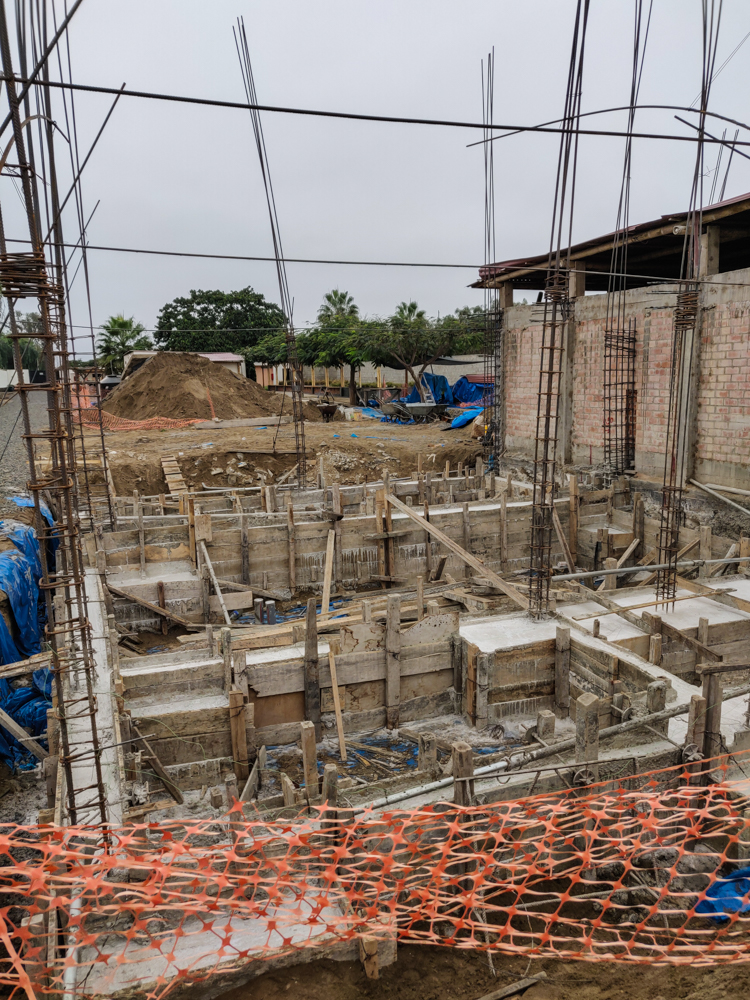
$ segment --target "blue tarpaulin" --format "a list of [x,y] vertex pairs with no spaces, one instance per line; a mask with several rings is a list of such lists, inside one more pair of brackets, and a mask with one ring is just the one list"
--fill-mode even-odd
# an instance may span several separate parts
[[[461,376],[452,387],[452,392],[456,403],[470,403],[481,402],[488,387],[483,384],[479,384],[469,381],[466,376]],[[491,391],[491,383],[489,387]]]
[[[422,383],[429,388],[432,393],[436,403],[442,404],[453,405],[454,403],[453,393],[446,377],[441,375],[436,375],[425,372],[422,376]],[[420,397],[417,389],[415,385],[405,402],[420,402]]]
[[[41,651],[42,619],[40,615],[39,584],[42,571],[39,546],[35,529],[18,521],[8,519],[0,521],[0,534],[11,542],[13,547],[0,552],[0,588],[7,596],[12,617],[11,627],[0,615],[0,661],[4,664],[19,661]],[[51,705],[51,671],[45,667],[34,671],[31,686],[0,679],[0,706],[21,726],[31,731],[31,735],[38,736],[46,730],[46,714]],[[35,758],[9,732],[0,729],[0,759],[10,768],[27,768],[35,766]],[[31,502],[19,498],[18,506],[30,506]],[[43,510],[46,519],[49,513],[46,506]]]
[[462,427],[471,422],[483,412],[483,407],[479,407],[474,409],[469,409],[455,417],[451,423],[451,428],[453,429]]
[[750,912],[750,868],[745,867],[714,881],[706,891],[706,897],[696,905],[695,912],[709,917],[718,921],[728,920],[728,914]]

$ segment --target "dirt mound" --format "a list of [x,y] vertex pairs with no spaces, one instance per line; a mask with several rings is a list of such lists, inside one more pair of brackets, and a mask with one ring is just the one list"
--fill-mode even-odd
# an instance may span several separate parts
[[[150,359],[112,391],[102,405],[102,409],[113,415],[133,420],[141,420],[157,417],[169,417],[175,419],[210,419],[214,416],[220,419],[263,417],[279,414],[282,410],[282,394],[264,390],[251,380],[237,376],[220,365],[198,355],[174,352],[161,352]],[[307,403],[303,407],[305,420],[323,420],[315,404]],[[291,415],[291,400],[288,392],[283,402],[283,413]]]

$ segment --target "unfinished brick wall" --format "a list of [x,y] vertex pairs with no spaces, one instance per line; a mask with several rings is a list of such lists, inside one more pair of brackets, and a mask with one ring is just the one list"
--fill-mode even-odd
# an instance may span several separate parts
[[[718,275],[715,281],[702,286],[702,330],[696,413],[695,478],[750,488],[750,291],[750,270]],[[653,287],[628,291],[625,318],[636,319],[636,468],[659,479],[663,473],[667,407],[669,398],[675,292]],[[583,466],[603,462],[603,374],[606,295],[595,295],[575,301],[575,350],[568,376],[572,381],[572,414],[571,439],[573,463]],[[532,307],[520,305],[506,311],[506,419],[508,447],[533,455],[542,323],[532,323]]]

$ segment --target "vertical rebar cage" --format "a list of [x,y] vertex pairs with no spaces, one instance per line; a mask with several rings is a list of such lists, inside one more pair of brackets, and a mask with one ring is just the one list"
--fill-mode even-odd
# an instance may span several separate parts
[[635,320],[631,318],[624,327],[606,329],[604,337],[603,394],[604,412],[603,421],[604,463],[610,478],[634,470],[635,460],[636,392],[635,378],[636,326]]

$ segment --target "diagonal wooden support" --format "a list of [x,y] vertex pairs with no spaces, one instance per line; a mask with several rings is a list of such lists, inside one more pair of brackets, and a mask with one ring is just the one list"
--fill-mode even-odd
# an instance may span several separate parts
[[398,510],[405,514],[452,552],[465,563],[470,566],[487,579],[491,580],[494,586],[512,599],[524,610],[528,609],[529,601],[514,586],[508,583],[486,566],[481,560],[469,553],[433,524],[425,521],[424,517],[417,514],[413,510],[390,494],[386,494],[386,501]]
[[[640,539],[636,537],[633,540],[626,550],[617,562],[616,568],[621,568],[640,543]],[[601,591],[605,589],[606,583],[606,579],[598,586],[597,591]]]

